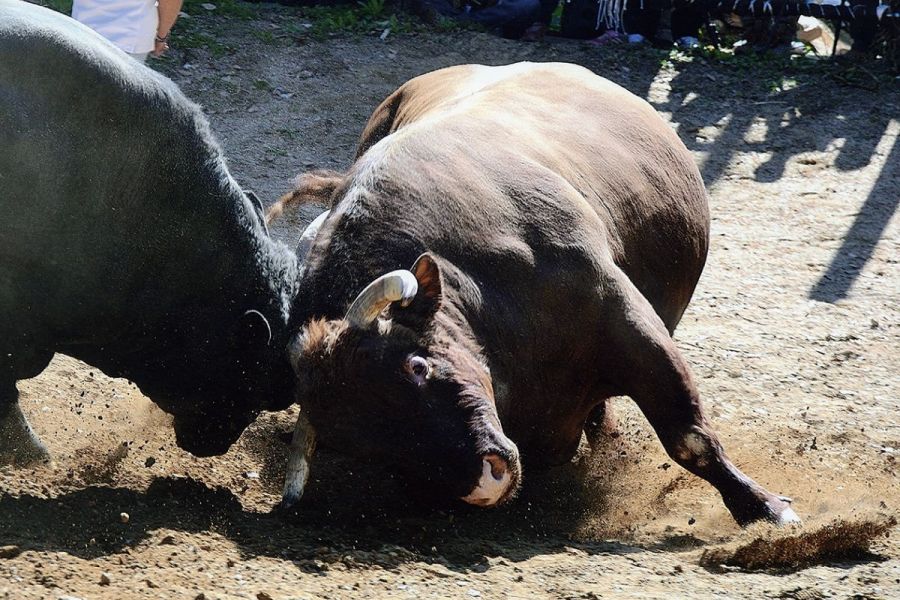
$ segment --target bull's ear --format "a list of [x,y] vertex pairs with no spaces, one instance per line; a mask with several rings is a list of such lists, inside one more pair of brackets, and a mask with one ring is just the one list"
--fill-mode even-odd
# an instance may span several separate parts
[[268,346],[271,343],[273,335],[271,327],[266,317],[258,310],[252,309],[244,312],[230,336],[230,343],[233,348],[256,348]]
[[253,309],[245,311],[228,333],[225,339],[225,350],[238,362],[245,365],[258,365],[264,353],[268,352],[267,348],[272,342],[272,330],[266,317],[258,310]]
[[442,297],[442,278],[437,262],[429,253],[423,253],[415,262],[411,270],[418,283],[418,290],[416,295],[407,307],[403,308],[398,306],[392,307],[391,315],[394,320],[417,331],[422,331],[428,327],[440,306]]

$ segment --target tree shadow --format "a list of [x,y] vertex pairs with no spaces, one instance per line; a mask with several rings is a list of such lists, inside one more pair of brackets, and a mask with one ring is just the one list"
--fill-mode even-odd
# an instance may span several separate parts
[[[783,178],[789,161],[796,160],[814,167],[820,158],[803,154],[834,153],[833,168],[848,173],[865,168],[872,162],[878,145],[887,133],[896,111],[896,98],[889,84],[873,90],[837,85],[832,78],[837,67],[831,63],[800,67],[788,60],[712,62],[701,57],[680,66],[671,83],[667,101],[652,103],[657,110],[669,112],[681,138],[690,150],[706,154],[701,163],[701,174],[708,188],[721,179],[731,177],[728,167],[754,154],[765,157],[750,176],[758,183],[776,183]],[[871,257],[900,201],[899,182],[900,147],[896,141],[875,184],[827,270],[809,293],[810,299],[832,302],[845,297]]]
[[[892,116],[889,90],[872,91],[837,85],[830,77],[833,65],[825,64],[799,68],[790,62],[774,59],[756,62],[736,61],[721,63],[701,59],[681,66],[671,82],[672,94],[667,102],[654,104],[656,109],[671,112],[673,121],[681,125],[679,132],[688,149],[708,153],[701,172],[708,187],[725,175],[725,169],[741,153],[766,153],[770,156],[755,170],[754,179],[762,183],[778,182],[784,175],[785,164],[791,159],[805,153],[836,151],[834,166],[841,171],[859,170],[869,164]],[[701,127],[714,126],[720,130],[713,140],[694,135]]]
[[847,296],[852,286],[873,254],[878,243],[900,203],[900,192],[898,186],[900,174],[900,144],[895,138],[893,146],[881,171],[871,191],[850,228],[844,236],[843,241],[825,272],[810,291],[808,298],[824,302],[834,302]]

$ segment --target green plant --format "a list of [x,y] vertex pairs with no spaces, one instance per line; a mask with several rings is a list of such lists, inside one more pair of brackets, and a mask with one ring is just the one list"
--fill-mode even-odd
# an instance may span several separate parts
[[253,30],[252,35],[261,41],[266,44],[271,45],[275,44],[277,40],[275,36],[271,31],[261,30]]
[[[184,0],[182,10],[186,13],[195,16],[214,14],[215,15],[233,17],[241,19],[250,19],[254,17],[258,14],[258,8],[256,4],[249,3],[236,0]],[[215,6],[215,9],[211,11],[203,7],[202,4],[211,4]]]
[[72,0],[38,0],[36,3],[40,5],[70,16],[72,10]]
[[370,19],[372,20],[380,18],[383,14],[385,9],[385,0],[358,0],[357,5],[358,3],[360,15],[363,19]]
[[172,45],[180,49],[193,49],[202,48],[207,50],[211,53],[213,57],[220,58],[233,50],[232,48],[221,43],[213,36],[193,30],[185,31],[175,29],[172,34]]
[[362,33],[381,32],[387,28],[393,33],[408,33],[429,28],[421,20],[397,9],[386,0],[359,0],[354,4],[327,6],[312,6],[298,9],[299,15],[309,20],[312,26],[307,30],[284,27],[288,32],[296,36],[301,36],[308,31],[313,36],[319,38],[340,33]]

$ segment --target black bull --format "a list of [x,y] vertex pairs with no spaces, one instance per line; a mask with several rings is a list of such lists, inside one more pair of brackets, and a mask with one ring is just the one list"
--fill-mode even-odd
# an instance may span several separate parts
[[262,409],[282,409],[292,398],[293,379],[285,355],[287,318],[296,285],[297,261],[293,251],[269,238],[258,201],[243,192],[230,175],[202,114],[169,80],[133,60],[94,33],[66,16],[22,2],[0,0],[0,464],[27,462],[47,456],[18,407],[16,381],[39,374],[57,351],[80,358],[113,376],[127,377],[174,418],[178,444],[197,455],[222,454]]

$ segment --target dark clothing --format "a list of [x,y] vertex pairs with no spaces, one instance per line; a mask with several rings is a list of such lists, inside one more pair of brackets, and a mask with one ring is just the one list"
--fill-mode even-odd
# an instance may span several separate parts
[[549,25],[552,19],[553,14],[560,1],[566,1],[564,0],[539,0],[540,6],[539,13],[537,21],[545,25]]
[[851,20],[848,27],[850,35],[853,41],[852,46],[852,50],[856,52],[867,52],[871,49],[878,30],[878,19],[875,17],[864,17]]
[[481,8],[476,5],[467,3],[458,7],[448,0],[424,0],[424,4],[429,6],[442,15],[461,20],[474,22],[489,28],[499,30],[504,37],[516,39],[521,36],[530,25],[539,20],[542,10],[542,6],[540,0],[499,0],[494,4]]
[[[657,40],[670,43],[674,40],[687,36],[697,37],[699,32],[705,21],[705,11],[694,3],[686,4],[670,9],[661,7],[663,3],[656,0],[643,0],[643,2],[631,0],[627,3],[626,9],[623,13],[623,29],[628,34],[639,34],[650,40]],[[665,22],[669,19],[660,18],[664,15],[670,15],[670,23]]]

